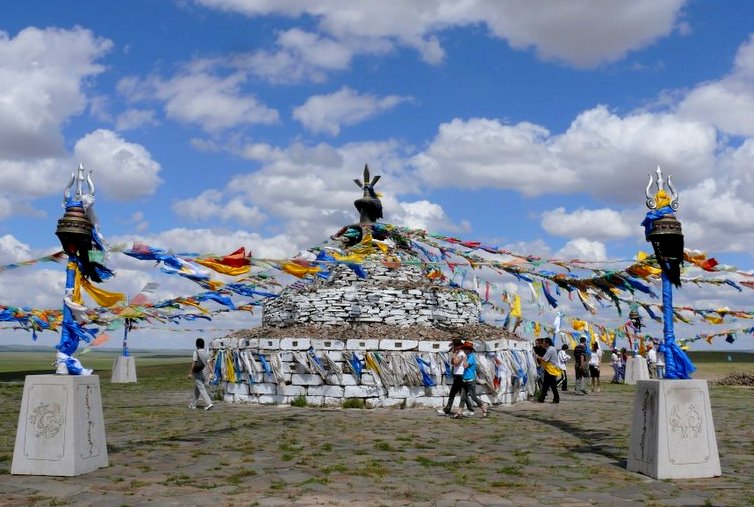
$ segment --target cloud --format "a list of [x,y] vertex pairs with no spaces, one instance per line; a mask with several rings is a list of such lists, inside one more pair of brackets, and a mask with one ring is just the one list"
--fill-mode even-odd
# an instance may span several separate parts
[[345,70],[350,65],[355,49],[329,37],[295,28],[289,30],[278,32],[275,50],[264,50],[235,56],[228,61],[230,65],[253,75],[274,82],[288,83],[305,81],[320,82],[325,80],[328,72]]
[[133,77],[122,79],[118,85],[118,92],[133,103],[158,99],[163,101],[165,114],[168,118],[184,123],[196,125],[208,132],[215,132],[239,126],[257,124],[273,124],[279,121],[278,112],[262,104],[253,96],[244,94],[241,87],[245,79],[244,74],[236,73],[225,76],[211,74],[219,71],[217,67],[222,64],[216,62],[199,60],[185,67],[180,74],[168,79],[164,79],[154,76],[144,80]]
[[320,95],[309,97],[304,104],[295,108],[292,115],[308,130],[315,133],[327,133],[336,137],[340,132],[341,125],[354,125],[393,108],[409,98],[392,95],[381,98],[370,94],[360,94],[346,86],[336,92],[326,95]]
[[713,124],[722,131],[730,134],[750,137],[754,136],[754,34],[748,41],[739,47],[732,72],[721,79],[702,84],[693,89],[681,102],[677,108],[679,116],[695,119]]
[[84,164],[85,169],[94,171],[94,180],[97,191],[102,190],[109,196],[117,200],[129,200],[153,194],[162,181],[159,177],[160,165],[152,159],[150,154],[143,146],[127,142],[112,131],[100,129],[87,135],[79,140],[74,147],[74,156]]
[[223,194],[219,191],[211,189],[203,192],[195,198],[178,201],[172,205],[172,210],[177,214],[196,221],[212,221],[216,220],[227,221],[231,220],[246,225],[258,225],[265,221],[266,217],[256,206],[249,206],[240,198],[233,198],[222,204]]
[[680,119],[669,114],[636,113],[621,117],[608,111],[604,106],[598,106],[580,114],[562,135],[553,135],[544,127],[525,122],[514,125],[507,125],[495,120],[481,118],[459,119],[440,125],[436,136],[425,150],[414,157],[413,161],[424,183],[434,187],[485,188],[490,187],[515,190],[526,196],[566,193],[588,192],[596,198],[625,203],[635,201],[635,195],[626,192],[658,164],[672,168],[676,183],[690,185],[708,176],[714,169],[717,141],[715,128],[696,121]]
[[554,255],[556,258],[565,259],[575,259],[591,261],[603,261],[608,259],[605,245],[601,242],[597,241],[592,241],[582,238],[577,238],[570,241]]
[[129,109],[117,116],[115,127],[117,131],[133,130],[145,126],[157,126],[159,123],[155,116],[155,112],[151,110],[139,109]]
[[[315,3],[226,0],[194,0],[205,7],[239,13],[251,17],[281,15],[296,18],[308,16],[315,20],[318,30],[328,37],[309,36],[306,47],[298,41],[305,38],[298,33],[289,47],[278,39],[279,50],[265,55],[263,68],[272,76],[285,77],[284,71],[308,66],[310,76],[320,78],[315,69],[332,70],[348,63],[353,54],[389,50],[401,46],[416,49],[424,61],[436,65],[443,61],[445,54],[438,36],[443,30],[474,25],[486,26],[489,35],[506,41],[515,49],[534,48],[541,58],[558,61],[578,67],[591,67],[618,60],[629,52],[646,47],[658,39],[669,35],[677,25],[680,32],[689,29],[679,21],[685,0],[645,0],[630,2],[592,0],[579,2],[549,2],[543,1],[522,3],[515,0],[473,0],[462,2],[451,0],[438,0],[418,2],[343,2],[336,0],[319,1]],[[321,44],[339,47],[336,68],[331,59],[322,62],[306,57],[318,53]],[[334,51],[320,50],[329,56]]]
[[12,38],[5,32],[0,32],[0,86],[2,97],[0,104],[0,158],[12,159],[27,158],[46,158],[63,156],[65,150],[61,127],[66,120],[84,111],[87,104],[84,88],[86,80],[103,72],[105,68],[96,62],[110,50],[112,43],[108,40],[96,37],[88,30],[77,28],[71,30],[26,28]]
[[624,238],[632,236],[638,228],[629,222],[620,212],[607,208],[591,210],[585,209],[580,209],[570,213],[566,213],[565,209],[561,207],[556,209],[542,213],[541,227],[550,234],[556,236],[575,238],[581,238],[589,240],[607,240]]

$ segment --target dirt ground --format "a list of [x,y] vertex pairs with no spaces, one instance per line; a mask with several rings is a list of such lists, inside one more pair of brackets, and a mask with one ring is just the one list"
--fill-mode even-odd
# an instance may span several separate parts
[[752,423],[754,388],[710,386],[710,392],[723,477],[691,480],[656,480],[625,470],[634,394],[633,386],[604,385],[601,392],[582,397],[564,392],[559,405],[526,402],[492,409],[491,416],[457,420],[438,416],[430,409],[354,409],[274,407],[217,403],[211,412],[187,408],[190,386],[182,366],[164,369],[159,375],[140,371],[138,384],[109,384],[109,375],[101,374],[101,382],[110,466],[78,477],[13,476],[9,474],[23,382],[0,383],[0,505],[152,506],[193,505],[244,506],[367,505],[371,506],[616,505],[694,506],[699,505],[754,505],[754,431]]

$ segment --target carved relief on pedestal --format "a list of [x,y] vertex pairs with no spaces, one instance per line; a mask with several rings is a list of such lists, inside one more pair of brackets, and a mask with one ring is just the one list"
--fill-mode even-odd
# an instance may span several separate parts
[[679,465],[684,464],[703,463],[709,461],[710,457],[708,434],[710,421],[706,421],[704,415],[707,411],[705,393],[698,389],[689,389],[681,387],[670,389],[675,392],[672,396],[667,396],[674,401],[666,413],[668,422],[667,427],[667,433],[669,453],[669,461]]

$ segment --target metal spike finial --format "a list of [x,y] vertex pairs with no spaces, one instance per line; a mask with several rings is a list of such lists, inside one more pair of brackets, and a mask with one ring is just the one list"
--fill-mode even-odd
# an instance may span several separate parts
[[[83,164],[81,162],[75,173],[71,173],[71,177],[64,191],[63,208],[67,207],[71,202],[83,202],[86,208],[94,201],[95,187],[92,178],[93,171],[90,170],[86,176]],[[84,183],[86,183],[88,190],[86,193],[84,190]],[[72,194],[75,188],[75,194]]]
[[[655,172],[656,176],[656,182],[650,172],[649,177],[649,181],[645,191],[647,208],[656,209],[658,205],[658,201],[657,197],[660,192],[664,192],[664,183],[660,166],[658,165]],[[671,198],[670,203],[671,208],[675,211],[677,210],[679,206],[678,201],[679,195],[673,186],[671,179],[672,175],[667,176],[667,183]],[[657,190],[653,196],[650,192],[653,183],[656,183]]]

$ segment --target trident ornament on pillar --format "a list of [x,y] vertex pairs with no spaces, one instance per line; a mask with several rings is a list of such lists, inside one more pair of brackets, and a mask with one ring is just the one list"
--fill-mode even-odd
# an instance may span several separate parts
[[[661,269],[663,309],[663,328],[664,342],[661,346],[666,358],[666,378],[675,379],[688,379],[695,368],[686,354],[675,342],[673,321],[674,317],[672,295],[673,285],[681,287],[680,271],[684,258],[684,240],[681,224],[676,218],[674,213],[678,208],[678,193],[672,185],[670,176],[666,179],[670,194],[665,191],[662,172],[659,166],[656,171],[657,179],[655,183],[651,175],[646,190],[646,205],[650,210],[642,224],[645,228],[645,238],[652,244],[656,259]],[[654,182],[658,187],[653,197],[649,192]]]

